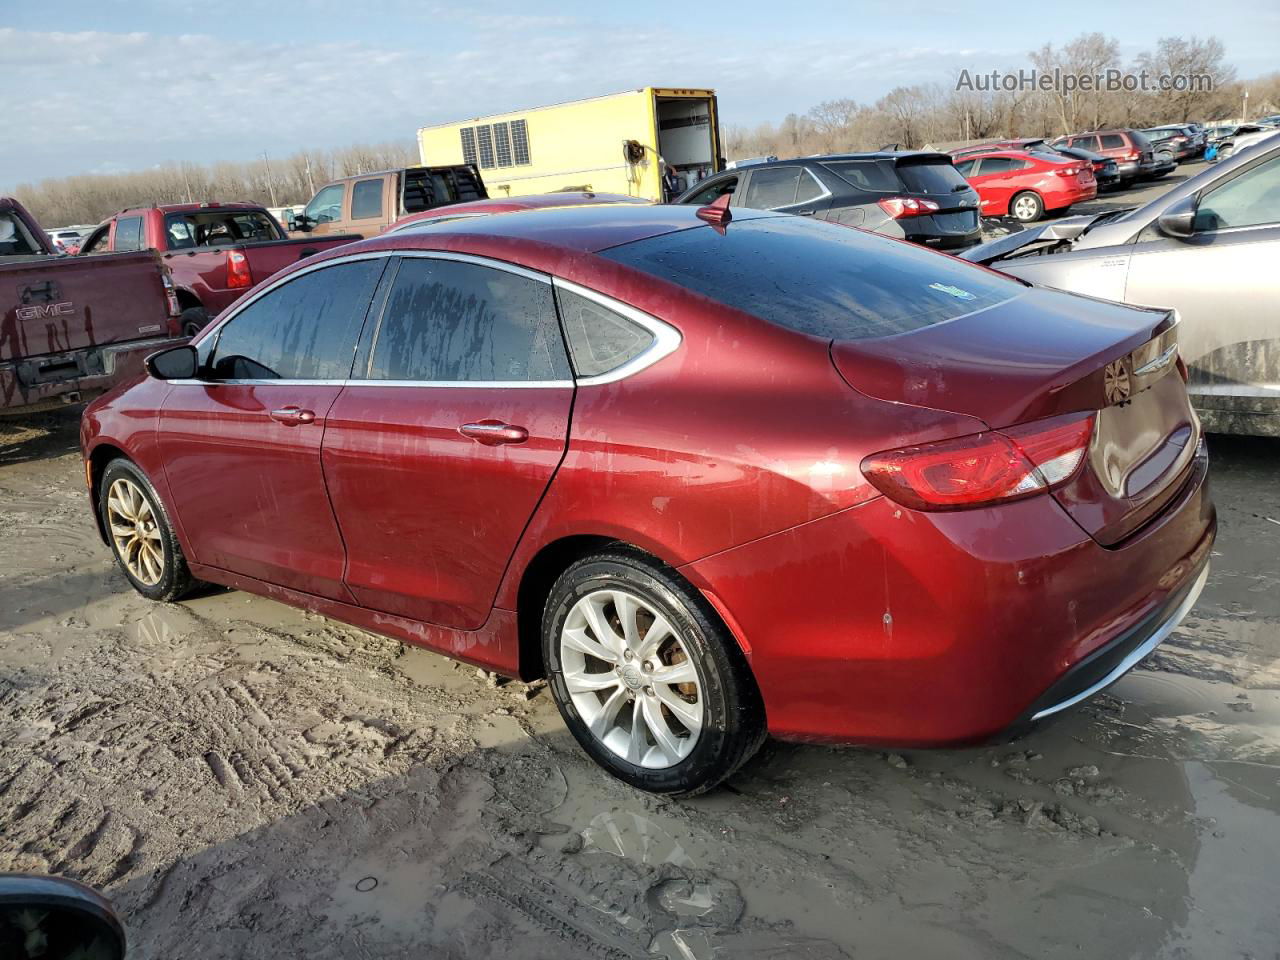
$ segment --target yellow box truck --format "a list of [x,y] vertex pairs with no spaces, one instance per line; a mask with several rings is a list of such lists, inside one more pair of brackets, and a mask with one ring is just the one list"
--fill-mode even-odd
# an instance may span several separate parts
[[647,87],[627,92],[422,128],[417,133],[422,164],[477,164],[490,196],[497,197],[584,190],[630,195],[660,202],[723,168],[716,99],[714,90]]

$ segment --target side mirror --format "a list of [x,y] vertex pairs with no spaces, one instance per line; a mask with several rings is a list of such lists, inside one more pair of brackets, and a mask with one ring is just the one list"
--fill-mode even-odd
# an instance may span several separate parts
[[0,873],[0,956],[7,958],[40,958],[44,960],[123,960],[126,953],[126,940],[123,928],[109,901],[87,886],[62,878]]
[[1198,199],[1192,194],[1177,201],[1160,214],[1157,220],[1157,228],[1167,236],[1179,239],[1188,238],[1195,234],[1194,223]]
[[157,379],[164,380],[191,379],[196,377],[199,366],[198,355],[195,347],[187,344],[158,352],[147,357],[144,362],[148,374]]
[[316,222],[304,214],[297,214],[292,220],[290,227],[291,230],[303,232],[310,232],[313,228]]

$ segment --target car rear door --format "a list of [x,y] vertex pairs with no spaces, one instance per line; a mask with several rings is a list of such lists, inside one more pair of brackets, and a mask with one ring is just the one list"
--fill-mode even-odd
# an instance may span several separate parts
[[380,292],[377,325],[373,321],[355,373],[329,413],[322,457],[334,511],[347,549],[346,584],[360,604],[381,612],[460,629],[476,629],[488,618],[503,574],[524,529],[564,456],[574,389],[549,277],[499,262],[458,255],[405,255],[394,263]]
[[179,522],[196,562],[310,594],[351,602],[343,583],[344,547],[330,505],[319,456],[325,421],[351,369],[357,339],[385,259],[359,259],[301,272],[250,300],[199,345],[203,360],[201,379],[173,382],[159,417],[158,440]]
[[1127,302],[1175,307],[1181,316],[1180,343],[1183,357],[1190,369],[1189,387],[1199,407],[1241,406],[1220,398],[1254,398],[1242,406],[1266,415],[1280,415],[1280,299],[1275,292],[1274,267],[1280,260],[1280,152],[1274,151],[1243,167],[1233,176],[1206,189],[1198,201],[1192,237],[1168,238],[1153,224],[1146,226],[1133,246],[1125,297]]
[[996,156],[987,156],[979,159],[975,170],[969,177],[970,181],[979,193],[982,216],[1004,216],[1008,211],[1008,205],[1015,188],[1011,175],[1016,162],[1011,158]]

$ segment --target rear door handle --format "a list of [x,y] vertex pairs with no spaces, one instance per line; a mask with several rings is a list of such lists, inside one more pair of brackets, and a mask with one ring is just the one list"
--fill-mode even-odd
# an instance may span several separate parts
[[458,428],[459,433],[484,445],[491,446],[525,442],[530,434],[524,427],[507,424],[497,420],[482,420],[482,421],[464,424]]
[[313,423],[317,419],[314,411],[293,406],[289,406],[270,411],[270,418],[287,426],[294,426]]

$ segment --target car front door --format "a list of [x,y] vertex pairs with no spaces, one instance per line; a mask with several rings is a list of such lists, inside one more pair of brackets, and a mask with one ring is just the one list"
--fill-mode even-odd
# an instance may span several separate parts
[[311,232],[316,235],[334,234],[342,232],[341,227],[345,199],[346,183],[340,182],[324,186],[307,205],[303,214],[311,222]]
[[351,596],[343,585],[344,551],[327,493],[319,456],[326,418],[350,371],[359,332],[385,259],[364,259],[318,267],[272,287],[240,309],[201,344],[201,379],[174,382],[161,410],[158,438],[179,521],[197,562],[303,592],[350,602]]
[[1190,369],[1190,388],[1210,408],[1213,395],[1259,398],[1272,414],[1280,413],[1280,297],[1276,296],[1274,269],[1280,261],[1280,154],[1272,152],[1243,167],[1229,179],[1206,188],[1198,199],[1192,237],[1168,238],[1153,224],[1146,226],[1133,246],[1125,299],[1131,303],[1176,307],[1181,315],[1180,350]]
[[381,612],[460,629],[476,629],[487,619],[508,561],[564,455],[575,388],[558,323],[550,278],[494,261],[448,255],[406,256],[396,261],[379,297],[382,304],[352,378],[329,413],[322,459],[335,514],[347,548],[346,584],[360,604]]
[[978,160],[976,168],[969,178],[972,184],[979,193],[981,213],[984,217],[1003,216],[1007,214],[1009,201],[1014,191],[1011,173],[1016,164],[1013,159],[1005,157],[983,157]]

